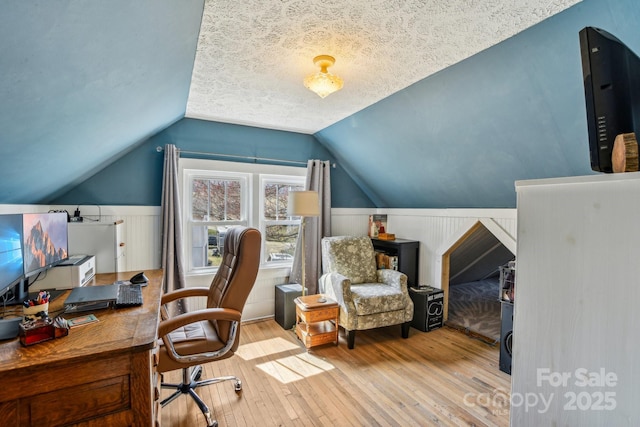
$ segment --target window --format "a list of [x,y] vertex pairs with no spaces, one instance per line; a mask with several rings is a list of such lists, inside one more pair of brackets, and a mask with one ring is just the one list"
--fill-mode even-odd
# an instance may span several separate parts
[[220,171],[187,171],[186,176],[186,184],[189,188],[187,209],[185,209],[186,223],[186,234],[190,243],[186,258],[189,263],[189,270],[193,272],[214,268],[220,265],[226,229],[231,226],[249,224],[248,203],[250,174],[232,174]]
[[288,195],[290,191],[303,189],[305,180],[306,168],[226,162],[197,159],[180,159],[180,166],[182,183],[183,217],[184,254],[189,274],[210,273],[219,266],[224,245],[224,234],[229,227],[239,225],[256,227],[262,232],[262,266],[286,267],[292,263],[299,228],[300,218],[287,216]]
[[300,221],[299,217],[288,217],[287,211],[289,192],[304,189],[304,177],[261,175],[260,227],[263,237],[263,263],[269,264],[286,263],[292,262],[294,256]]

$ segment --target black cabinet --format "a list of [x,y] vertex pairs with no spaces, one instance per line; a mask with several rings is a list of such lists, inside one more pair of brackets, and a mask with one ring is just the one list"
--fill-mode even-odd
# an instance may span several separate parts
[[388,255],[398,257],[398,270],[407,275],[408,283],[409,286],[419,286],[419,241],[402,239],[388,240],[371,239],[373,246],[376,252],[383,252]]

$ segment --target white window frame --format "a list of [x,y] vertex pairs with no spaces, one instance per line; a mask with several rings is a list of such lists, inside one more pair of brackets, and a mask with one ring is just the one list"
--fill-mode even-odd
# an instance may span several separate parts
[[[186,275],[214,274],[218,267],[205,267],[194,269],[192,261],[192,236],[191,228],[194,224],[189,224],[191,217],[191,179],[195,176],[208,178],[213,177],[234,177],[247,176],[246,194],[247,200],[244,204],[246,208],[246,221],[243,213],[243,225],[258,228],[264,236],[265,228],[260,219],[264,217],[262,209],[262,198],[263,190],[261,176],[270,177],[287,177],[296,181],[300,179],[304,187],[307,167],[282,166],[200,159],[179,158],[179,177],[183,210],[182,219],[184,259],[186,264]],[[270,268],[290,268],[292,262],[267,262],[264,253],[265,244],[263,239],[261,251],[261,269]],[[204,225],[209,223],[198,222],[198,225]]]
[[[184,178],[183,185],[184,215],[183,219],[184,258],[187,265],[187,271],[194,274],[203,273],[208,273],[217,269],[214,267],[193,267],[193,228],[205,226],[228,226],[241,225],[248,226],[250,223],[251,200],[250,196],[252,192],[252,176],[248,173],[242,173],[196,169],[185,169],[183,173]],[[241,206],[240,215],[240,220],[228,221],[218,221],[204,220],[200,221],[192,219],[191,209],[193,205],[192,188],[192,183],[194,179],[202,179],[239,180],[241,190],[240,199]]]
[[[266,227],[272,225],[300,225],[300,217],[287,217],[281,220],[269,220],[265,219],[265,214],[264,210],[265,204],[265,186],[271,184],[277,184],[297,186],[304,188],[306,178],[303,176],[260,174],[259,179],[259,214],[259,228],[263,236],[266,236]],[[263,237],[261,252],[262,256],[261,260],[261,264],[271,266],[283,266],[281,265],[291,266],[292,261],[270,261],[267,259],[266,246],[266,239]]]

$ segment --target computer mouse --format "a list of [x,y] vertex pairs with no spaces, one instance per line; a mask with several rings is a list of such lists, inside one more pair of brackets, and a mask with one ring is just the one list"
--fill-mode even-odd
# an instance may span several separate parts
[[140,272],[132,277],[129,281],[133,284],[144,284],[148,283],[148,279],[144,273],[145,272]]

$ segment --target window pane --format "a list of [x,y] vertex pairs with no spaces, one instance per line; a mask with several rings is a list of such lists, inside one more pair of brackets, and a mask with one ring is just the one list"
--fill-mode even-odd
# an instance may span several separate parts
[[226,217],[223,219],[227,220],[236,221],[241,219],[241,186],[239,181],[226,181],[226,190],[227,194],[226,205]]
[[241,220],[241,184],[239,180],[229,179],[193,179],[192,184],[192,220],[199,221],[236,221]]
[[277,184],[273,183],[271,184],[266,184],[264,192],[264,218],[268,220],[282,220],[287,218],[287,209],[289,192],[295,190],[302,190],[302,186],[298,186],[289,184]]
[[211,226],[194,226],[192,238],[192,268],[216,267],[220,265],[223,249],[225,232],[226,227]]
[[192,268],[202,268],[208,266],[207,247],[207,241],[206,237],[207,233],[207,226],[194,226],[192,229],[192,246],[191,250],[192,254]]
[[276,219],[276,205],[278,185],[276,184],[266,184],[264,187],[264,219]]
[[192,220],[199,221],[205,220],[205,219],[208,214],[208,180],[200,179],[193,179],[192,184]]
[[265,241],[265,257],[267,262],[288,261],[292,261],[295,250],[296,241],[298,233],[299,225],[275,225],[267,226],[264,237]]

